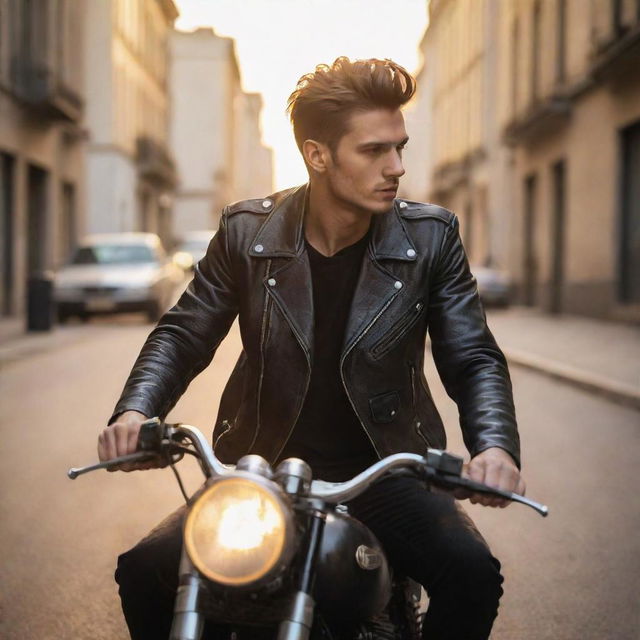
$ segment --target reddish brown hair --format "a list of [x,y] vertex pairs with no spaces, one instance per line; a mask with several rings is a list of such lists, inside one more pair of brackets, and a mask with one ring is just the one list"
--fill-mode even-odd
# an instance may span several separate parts
[[341,137],[347,132],[349,117],[355,112],[382,108],[394,110],[407,103],[415,92],[415,80],[403,67],[388,59],[371,59],[351,61],[346,57],[338,57],[331,66],[323,64],[317,66],[314,72],[305,75],[300,78],[295,89],[288,99],[287,109],[293,126],[296,143],[301,151],[305,140],[310,139],[326,143],[334,152]]

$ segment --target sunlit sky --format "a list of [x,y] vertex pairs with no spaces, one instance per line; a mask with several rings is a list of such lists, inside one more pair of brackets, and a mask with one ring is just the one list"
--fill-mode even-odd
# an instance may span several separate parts
[[262,124],[264,142],[275,150],[275,188],[280,189],[307,181],[307,174],[294,141],[291,126],[285,114],[286,101],[300,76],[314,69],[317,63],[329,63],[342,54],[352,58],[391,58],[414,73],[420,65],[418,46],[427,24],[427,0],[174,0],[181,14],[176,23],[176,28],[186,31],[209,26],[219,35],[234,38],[244,91],[261,93],[264,101]]

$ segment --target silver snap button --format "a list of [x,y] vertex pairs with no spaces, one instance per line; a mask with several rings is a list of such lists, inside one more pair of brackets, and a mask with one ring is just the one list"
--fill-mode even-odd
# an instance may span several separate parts
[[395,410],[392,410],[390,415],[393,416],[395,416],[396,412]]
[[399,207],[403,209],[407,207],[408,206],[406,202],[403,201],[399,203]]
[[267,199],[266,201],[265,199],[262,203],[263,208],[268,208],[272,206],[272,202],[271,201]]
[[394,284],[394,287],[397,289],[401,289],[403,285],[402,282],[398,281],[397,280]]
[[263,245],[259,244],[257,244],[254,248],[255,252],[260,253],[261,253],[265,250],[264,249]]
[[271,286],[275,286],[276,282],[277,281],[273,278],[269,278],[268,280],[268,284]]
[[407,256],[412,258],[416,256],[416,251],[413,249],[408,249],[406,252]]

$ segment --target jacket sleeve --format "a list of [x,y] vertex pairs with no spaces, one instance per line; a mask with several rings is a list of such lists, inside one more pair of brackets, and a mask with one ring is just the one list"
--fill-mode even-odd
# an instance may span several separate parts
[[464,442],[472,457],[489,447],[500,447],[507,451],[520,467],[519,437],[517,429],[511,384],[506,360],[486,324],[486,317],[478,295],[476,282],[471,273],[460,237],[457,219],[455,215],[446,230],[432,280],[429,301],[429,330],[435,363],[448,395],[455,401],[458,407]]
[[196,266],[193,279],[174,307],[167,312],[147,338],[129,376],[109,423],[113,422],[118,415],[127,410],[136,410],[148,416],[159,416],[163,419],[187,388],[192,379],[210,363],[217,348],[228,332],[238,312],[238,301],[231,263],[226,215],[223,214],[219,228],[212,240],[205,256]]

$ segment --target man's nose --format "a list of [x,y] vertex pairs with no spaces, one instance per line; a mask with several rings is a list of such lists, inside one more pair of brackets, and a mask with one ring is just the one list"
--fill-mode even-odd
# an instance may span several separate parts
[[400,152],[395,149],[390,155],[388,163],[385,167],[384,174],[386,178],[398,178],[404,175],[405,171],[402,160],[402,156]]

